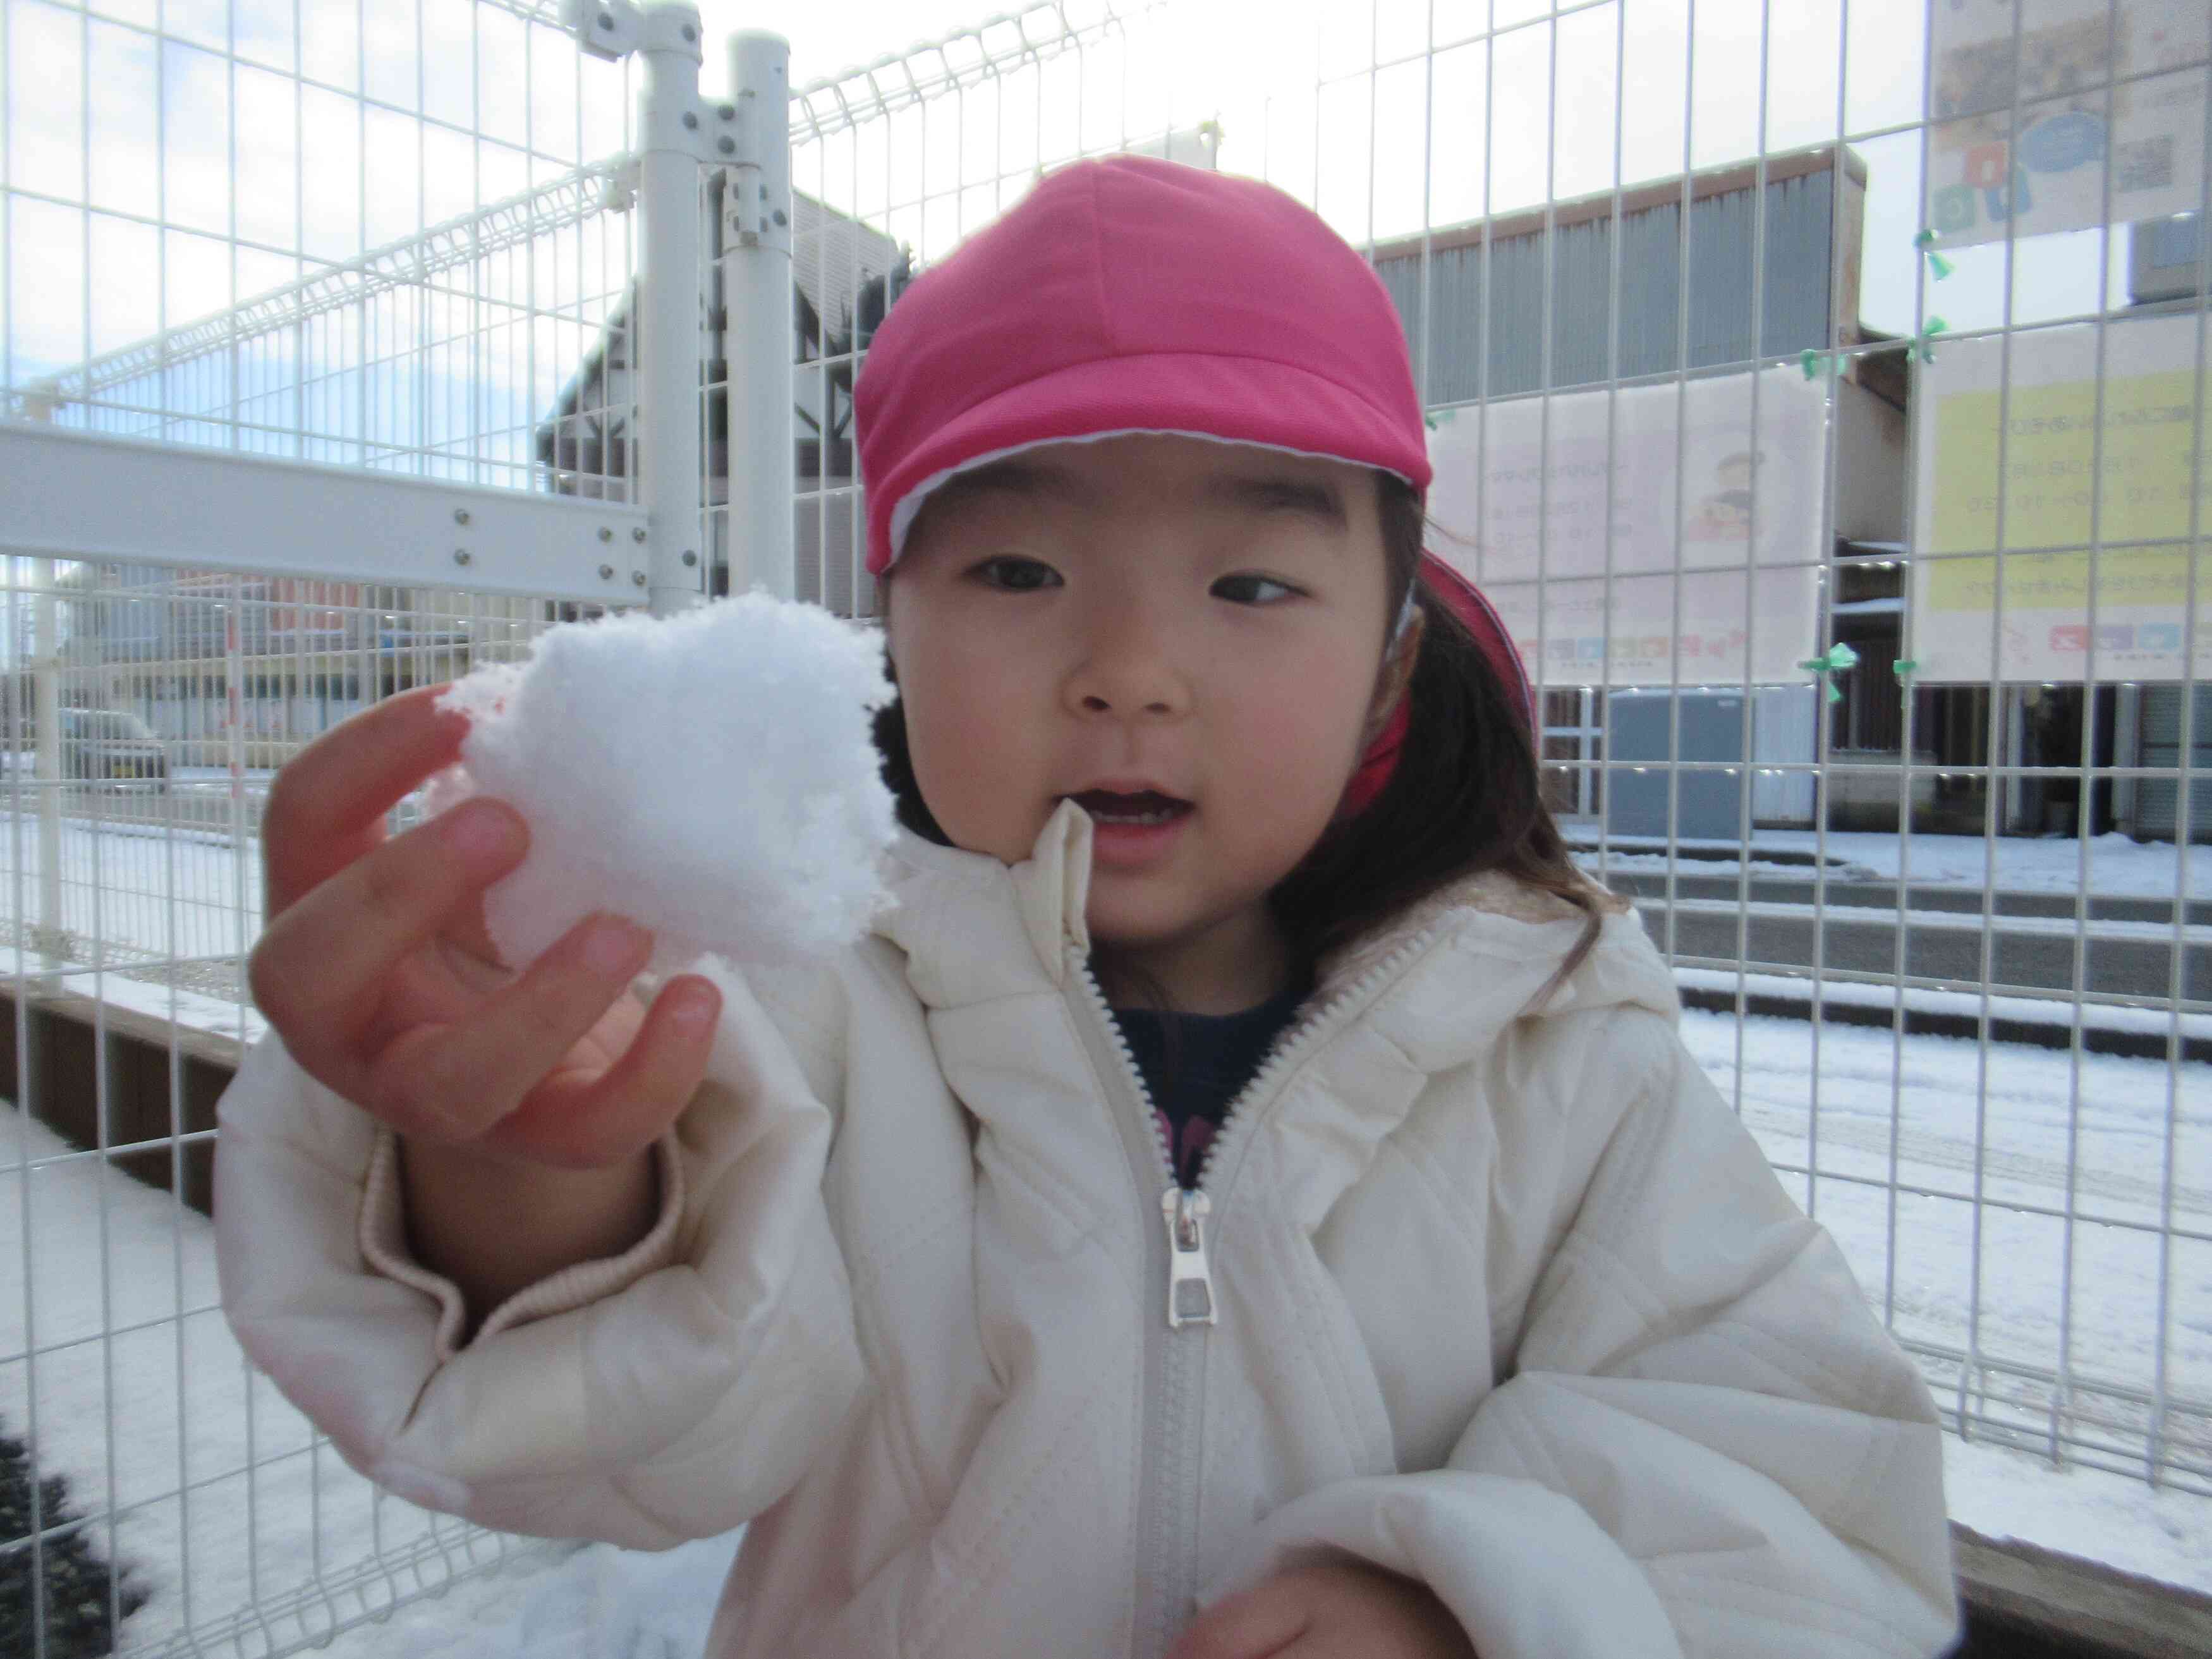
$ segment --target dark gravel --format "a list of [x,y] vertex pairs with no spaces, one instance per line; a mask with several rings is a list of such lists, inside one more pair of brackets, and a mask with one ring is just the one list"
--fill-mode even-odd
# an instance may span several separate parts
[[[126,1618],[147,1601],[147,1593],[134,1583],[127,1564],[118,1572],[93,1552],[96,1531],[71,1500],[65,1478],[56,1474],[39,1481],[39,1524],[46,1535],[37,1557],[44,1580],[45,1652],[52,1659],[88,1659],[112,1653],[115,1636],[110,1624],[112,1585],[116,1585],[120,1616]],[[32,1577],[32,1489],[29,1452],[22,1441],[0,1435],[0,1656],[31,1656],[36,1650]],[[75,1529],[58,1535],[53,1529],[74,1523]]]

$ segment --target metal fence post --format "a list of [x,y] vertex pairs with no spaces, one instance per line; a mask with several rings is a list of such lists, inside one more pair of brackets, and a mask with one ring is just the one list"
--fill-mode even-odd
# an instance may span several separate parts
[[741,30],[729,42],[731,82],[736,112],[736,155],[724,196],[725,351],[727,363],[730,591],[759,587],[787,599],[794,595],[793,223],[787,41],[773,33]]
[[[58,610],[54,591],[58,562],[41,557],[29,562],[35,586],[33,612],[36,647],[27,664],[33,678],[29,728],[32,737],[33,787],[38,802],[40,890],[38,921],[33,931],[47,975],[57,975],[64,964],[65,933],[62,881],[60,729]],[[23,410],[31,420],[52,422],[58,401],[35,385]],[[50,989],[58,982],[49,976],[45,984]]]
[[61,836],[62,784],[59,678],[63,649],[58,636],[58,603],[55,590],[57,560],[41,557],[32,562],[37,651],[33,659],[35,749],[34,775],[39,806],[40,906],[37,935],[43,966],[50,975],[59,972],[65,958]]
[[702,408],[703,325],[700,298],[700,21],[696,8],[680,3],[648,6],[637,11],[638,52],[646,70],[640,101],[640,204],[644,240],[632,320],[637,345],[640,501],[648,513],[647,590],[653,615],[670,615],[700,603],[706,590]]

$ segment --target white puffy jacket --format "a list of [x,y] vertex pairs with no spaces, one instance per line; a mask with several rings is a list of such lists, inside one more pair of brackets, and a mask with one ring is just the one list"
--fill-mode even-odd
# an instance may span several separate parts
[[1463,884],[1340,960],[1214,1142],[1199,1204],[1177,1194],[1137,1076],[1085,964],[1090,821],[1065,805],[1020,866],[906,838],[892,858],[898,908],[829,968],[731,984],[710,1079],[660,1151],[664,1211],[652,1235],[621,1260],[581,1264],[517,1295],[464,1346],[458,1292],[407,1258],[391,1138],[264,1042],[222,1102],[217,1217],[225,1305],[246,1347],[358,1468],[407,1498],[501,1528],[658,1548],[751,1522],[709,1644],[714,1656],[1159,1656],[1200,1605],[1315,1550],[1341,1549],[1426,1582],[1463,1622],[1481,1659],[1935,1654],[1954,1626],[1938,1431],[1923,1383],[1869,1314],[1832,1242],[1788,1200],[1751,1139],[1677,1041],[1670,979],[1632,915],[1612,916],[1595,950],[1538,1016],[1523,1012],[1581,933],[1579,913],[1496,876]]

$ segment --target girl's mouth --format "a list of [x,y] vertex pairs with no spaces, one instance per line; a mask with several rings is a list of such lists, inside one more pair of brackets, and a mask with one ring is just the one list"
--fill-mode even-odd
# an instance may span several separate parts
[[1101,789],[1087,791],[1072,797],[1100,826],[1153,826],[1167,823],[1191,811],[1192,803],[1155,791],[1125,793]]

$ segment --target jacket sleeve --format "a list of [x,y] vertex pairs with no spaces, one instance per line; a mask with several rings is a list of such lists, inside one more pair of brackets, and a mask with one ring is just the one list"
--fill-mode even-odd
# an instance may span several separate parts
[[1956,1623],[1936,1413],[1920,1374],[1873,1317],[1836,1245],[1787,1197],[1757,1146],[1662,1020],[1638,1013],[1626,1040],[1649,1044],[1644,1082],[1616,1121],[1559,1245],[1535,1282],[1510,1376],[1480,1404],[1443,1469],[1339,1482],[1293,1500],[1255,1528],[1207,1599],[1248,1586],[1309,1552],[1345,1551],[1426,1583],[1461,1620],[1481,1659],[1628,1659],[1628,1656],[1929,1656],[1948,1649]]
[[707,1082],[658,1149],[662,1208],[649,1236],[620,1258],[580,1263],[522,1291],[495,1309],[465,1346],[459,1291],[408,1256],[393,1139],[363,1112],[307,1077],[273,1036],[252,1049],[221,1104],[216,1186],[218,1261],[225,1310],[244,1349],[358,1471],[406,1499],[503,1530],[659,1549],[740,1525],[781,1497],[838,1428],[860,1382],[845,1268],[821,1196],[832,1121],[781,1034],[742,983],[724,979],[725,1012]]

